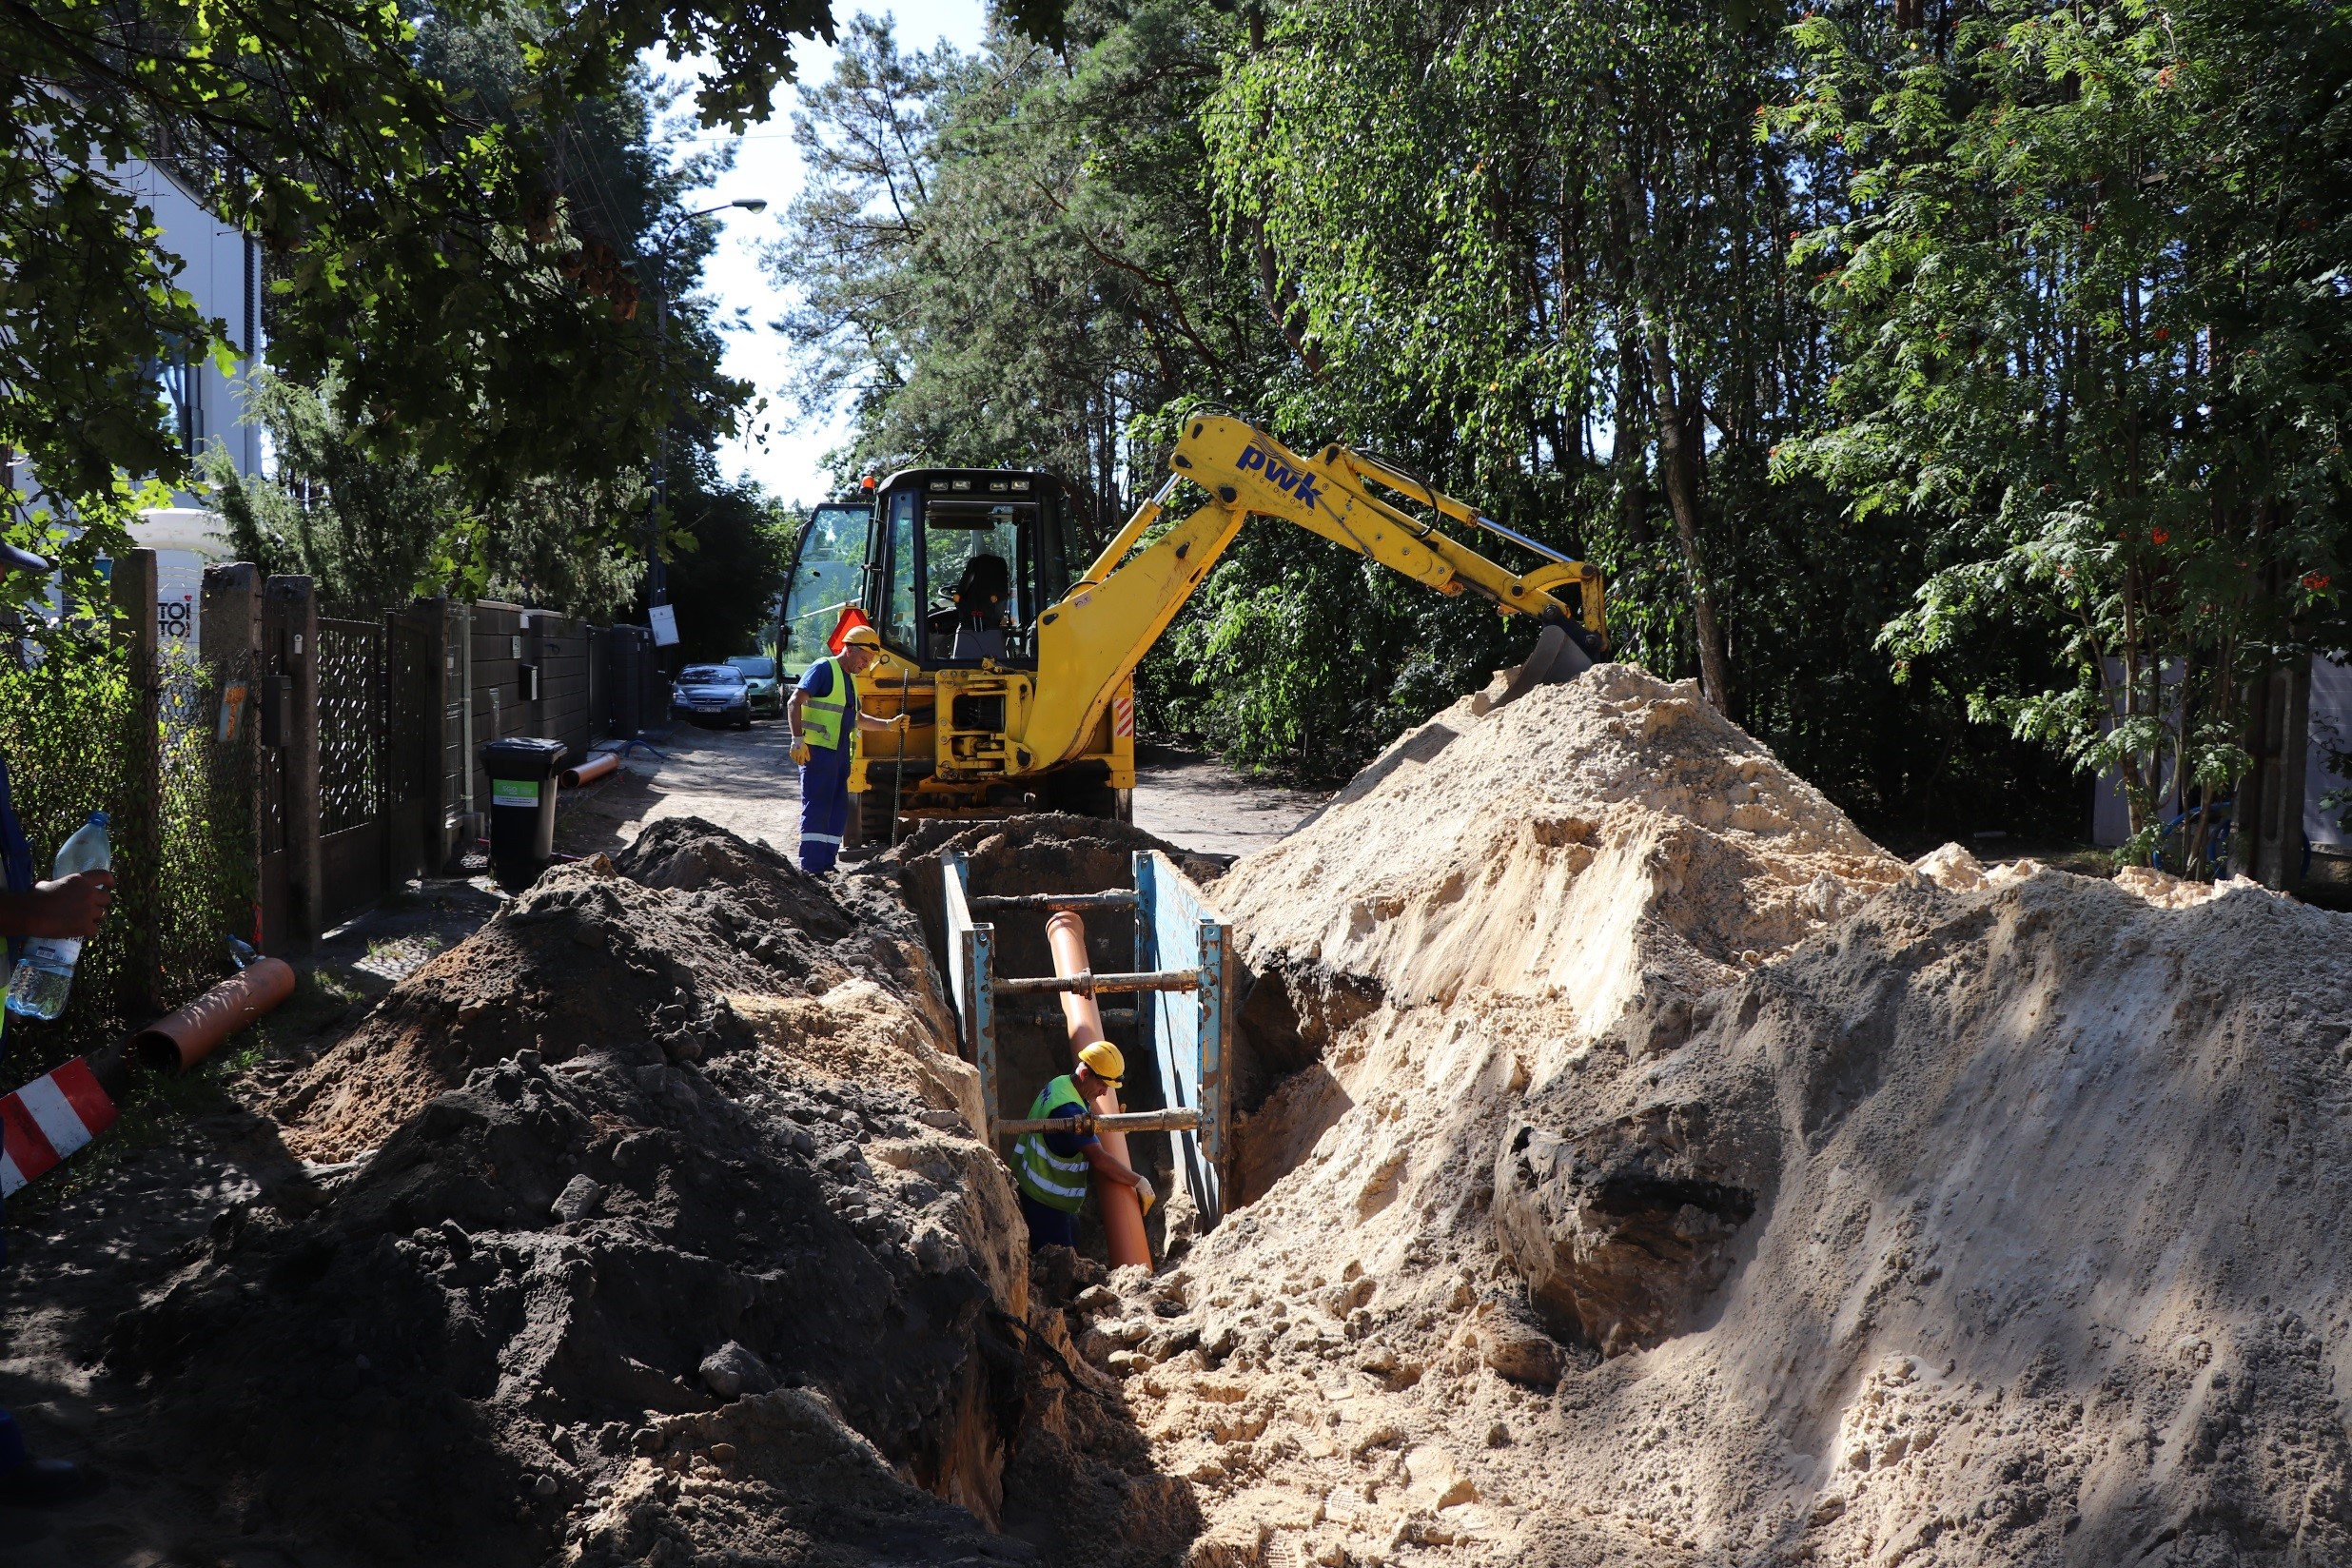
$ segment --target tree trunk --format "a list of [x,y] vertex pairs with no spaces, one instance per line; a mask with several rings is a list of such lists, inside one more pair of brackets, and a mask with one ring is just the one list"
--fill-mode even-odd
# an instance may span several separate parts
[[1654,336],[1647,347],[1660,452],[1661,481],[1676,522],[1677,539],[1689,583],[1703,696],[1720,712],[1729,712],[1728,668],[1712,593],[1703,562],[1698,535],[1698,467],[1701,458],[1696,411],[1677,396],[1674,369],[1664,343]]

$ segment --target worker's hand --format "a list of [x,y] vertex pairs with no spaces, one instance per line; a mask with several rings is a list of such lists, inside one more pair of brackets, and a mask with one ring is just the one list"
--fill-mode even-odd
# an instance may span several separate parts
[[892,722],[894,728],[911,728],[911,715],[902,712],[893,716]]
[[1135,1189],[1141,1204],[1142,1212],[1147,1216],[1156,1202],[1156,1191],[1148,1179],[1140,1172],[1135,1172]]
[[49,938],[88,938],[95,935],[110,904],[115,879],[111,871],[88,871],[61,879],[37,883],[24,898],[20,924],[10,934]]
[[812,753],[809,744],[804,740],[795,740],[791,751],[791,759],[797,766],[805,767],[810,763]]

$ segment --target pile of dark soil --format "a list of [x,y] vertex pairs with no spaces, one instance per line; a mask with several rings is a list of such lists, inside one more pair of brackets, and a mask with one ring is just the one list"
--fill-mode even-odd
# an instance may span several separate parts
[[[467,942],[421,970],[282,1099],[290,1143],[351,1156],[234,1205],[88,1352],[145,1453],[173,1454],[171,1483],[211,1500],[236,1558],[323,1563],[982,1563],[1045,1560],[1151,1564],[1180,1558],[1198,1522],[1185,1482],[1157,1476],[1115,1390],[1074,1362],[1059,1307],[1083,1283],[1055,1275],[1036,1302],[1009,1176],[969,1130],[970,1069],[943,1054],[937,982],[911,915],[883,882],[818,880],[709,825],[672,819],[618,857],[554,870]],[[1101,1501],[1110,1539],[1064,1542],[1054,1521],[1071,1494]]]
[[319,1160],[343,1161],[376,1147],[433,1098],[484,1066],[529,1048],[552,1065],[620,1039],[651,1037],[680,1061],[739,1042],[742,1033],[724,1000],[730,996],[817,996],[858,975],[872,975],[926,1006],[937,1001],[905,910],[866,884],[821,885],[781,856],[692,817],[657,821],[617,860],[586,862],[606,875],[563,869],[542,879],[475,937],[429,961],[391,993],[363,1025],[290,1083],[271,1107],[294,1150]]

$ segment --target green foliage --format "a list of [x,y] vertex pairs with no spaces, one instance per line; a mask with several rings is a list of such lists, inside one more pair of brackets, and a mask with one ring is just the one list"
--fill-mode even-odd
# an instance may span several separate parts
[[783,509],[751,485],[730,485],[707,491],[696,489],[677,502],[679,525],[691,547],[669,558],[668,576],[671,601],[676,608],[682,657],[688,660],[716,660],[758,649],[764,629],[773,626],[774,607],[785,585],[794,527]]
[[[485,487],[405,446],[368,411],[351,412],[343,366],[307,384],[266,371],[252,381],[247,414],[268,430],[274,461],[269,481],[245,482],[217,448],[200,464],[239,554],[269,570],[312,575],[331,607],[363,616],[420,595],[501,598],[602,619],[627,609],[642,576],[653,508],[644,461],[513,472]],[[646,289],[643,323],[670,405],[670,446],[682,449],[688,485],[709,483],[709,449],[729,431],[748,388],[719,373],[720,340],[696,284],[715,243],[711,227],[691,219],[698,191],[730,163],[731,149],[675,155],[660,120],[668,101],[637,69],[610,91],[543,117],[531,102],[522,51],[511,30],[435,16],[420,37],[429,64],[459,102],[497,115],[541,154],[542,170],[586,245],[609,251],[615,288]],[[694,546],[674,516],[665,524],[674,550]]]
[[644,572],[643,535],[650,499],[640,476],[525,480],[487,501],[473,499],[452,476],[433,471],[413,456],[391,454],[351,431],[338,412],[333,379],[314,389],[262,372],[250,382],[248,411],[270,434],[276,470],[268,480],[246,481],[217,448],[199,468],[238,557],[271,572],[311,576],[330,612],[363,617],[420,597],[493,598],[538,605],[590,618],[607,618],[629,603]]
[[[1786,235],[1832,210],[1796,149],[1754,138],[1755,110],[1793,67],[1781,10],[1599,0],[1564,6],[1502,0],[1446,14],[1343,0],[1308,0],[1284,9],[1237,50],[1203,115],[1219,221],[1235,250],[1260,258],[1259,307],[1293,349],[1253,401],[1284,434],[1311,441],[1328,433],[1395,453],[1515,528],[1604,566],[1617,652],[1668,676],[1694,672],[1731,713],[1883,832],[1913,833],[1958,816],[2042,829],[2075,813],[2030,754],[1970,726],[1957,687],[2010,688],[2042,672],[2048,647],[2032,633],[1941,657],[1931,676],[1899,688],[1872,642],[1927,569],[1909,531],[1843,518],[1818,483],[1772,480],[1772,447],[1806,430],[1835,371],[1817,307],[1784,266]],[[1239,707],[1363,715],[1357,741],[1315,765],[1343,769],[1404,723],[1519,657],[1527,634],[1371,576],[1342,590],[1353,676],[1280,655],[1221,666],[1219,685],[1250,694]],[[1230,605],[1299,604],[1309,583],[1287,556],[1232,568],[1254,579],[1227,597],[1212,581],[1195,616],[1224,620]],[[1193,620],[1174,646],[1245,652],[1259,635],[1234,623],[1202,636]],[[1229,745],[1202,697],[1190,724]],[[1369,705],[1347,683],[1387,686]]]
[[[657,339],[636,305],[644,288],[677,293],[666,265],[636,268],[626,247],[652,214],[614,209],[613,123],[638,112],[639,53],[656,43],[701,64],[699,109],[706,125],[764,118],[798,38],[833,36],[826,0],[741,5],[734,0],[478,0],[428,12],[358,0],[147,0],[108,7],[34,0],[0,20],[0,448],[30,456],[44,494],[7,496],[13,509],[72,507],[83,524],[110,529],[132,507],[119,474],[186,480],[192,459],[164,427],[157,365],[250,352],[242,325],[202,316],[143,201],[109,172],[142,160],[165,168],[225,223],[257,238],[268,252],[270,361],[293,381],[319,385],[332,372],[339,417],[382,456],[415,455],[485,500],[536,474],[610,480],[642,461],[681,404],[704,425],[730,430],[747,389],[715,380],[715,354]],[[1029,25],[1049,29],[1057,8],[1030,5]],[[634,187],[658,186],[640,167]]]
[[794,125],[811,177],[767,265],[792,301],[780,324],[805,354],[804,406],[852,400],[858,433],[835,478],[928,461],[1039,466],[1066,474],[1085,491],[1099,521],[1125,514],[1130,474],[1154,464],[1154,446],[1132,426],[1183,396],[1248,399],[1261,383],[1266,359],[1246,261],[1219,243],[1202,186],[1203,147],[1194,110],[1214,88],[1233,22],[1203,0],[1143,0],[1072,11],[1073,50],[1061,56],[999,29],[977,55],[901,52],[886,23],[862,18],[847,31],[833,78],[804,91]]
[[[92,613],[54,626],[30,623],[0,656],[0,753],[9,763],[13,803],[33,848],[38,874],[46,876],[59,845],[96,810],[108,812],[118,883],[116,906],[106,926],[82,951],[67,1012],[51,1024],[11,1020],[7,1030],[14,1082],[67,1057],[112,1041],[152,1017],[151,1005],[176,1006],[226,971],[225,934],[250,934],[252,845],[248,794],[241,788],[250,764],[250,727],[225,742],[218,734],[218,686],[192,665],[167,664],[162,711],[132,685],[128,657],[103,599],[84,599]],[[144,749],[159,757],[157,792],[148,794],[140,770],[124,765]],[[103,594],[103,585],[84,577],[77,586]]]
[[1795,247],[1844,355],[1825,430],[1781,448],[1780,473],[1815,476],[1852,499],[1856,519],[1888,518],[1923,539],[1924,582],[1883,643],[1908,666],[2025,621],[2056,629],[2067,674],[2034,691],[1969,685],[1970,708],[2090,769],[2120,768],[2143,853],[2176,781],[2209,803],[2244,774],[2246,684],[2265,671],[2343,644],[2345,358],[2352,349],[2352,287],[2342,266],[2352,144],[2352,11],[2248,0],[2158,8],[2131,1],[2068,10],[2006,2],[1971,11],[1946,36],[1891,33],[1864,10],[1815,15],[1798,30],[1811,61],[1805,91],[1774,118],[1842,179],[1849,206]]

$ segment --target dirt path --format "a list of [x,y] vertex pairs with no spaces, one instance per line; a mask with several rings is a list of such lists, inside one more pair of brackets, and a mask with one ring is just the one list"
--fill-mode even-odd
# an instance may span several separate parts
[[1323,794],[1282,788],[1246,779],[1208,755],[1154,748],[1139,753],[1134,818],[1137,827],[1200,854],[1238,857],[1267,848],[1289,833],[1329,797]]
[[[789,853],[796,844],[799,800],[785,726],[764,720],[742,732],[677,727],[651,750],[637,748],[624,761],[621,773],[567,796],[559,819],[558,847],[568,853],[612,853],[628,844],[649,823],[668,816],[694,815]],[[1270,846],[1323,802],[1323,794],[1254,783],[1207,756],[1155,748],[1139,758],[1136,825],[1197,853],[1235,858]]]

